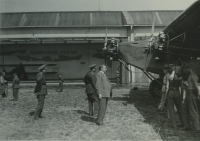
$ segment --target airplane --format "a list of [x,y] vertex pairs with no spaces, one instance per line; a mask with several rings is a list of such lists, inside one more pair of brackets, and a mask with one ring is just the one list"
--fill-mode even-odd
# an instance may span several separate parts
[[[114,61],[120,61],[128,70],[127,65],[131,65],[143,71],[152,81],[150,84],[149,89],[150,92],[153,97],[161,97],[161,89],[162,85],[163,75],[162,67],[166,64],[176,64],[176,72],[179,76],[181,73],[180,69],[182,64],[186,63],[190,64],[191,68],[195,71],[200,79],[200,17],[200,0],[197,0],[190,6],[185,10],[175,19],[159,33],[159,35],[155,37],[153,35],[150,39],[142,41],[136,41],[117,43],[113,46],[109,46],[107,42],[107,36],[105,42],[106,42],[104,46],[103,51],[105,55],[105,65],[106,63],[106,58],[109,58]],[[159,74],[159,78],[154,78],[151,73]]]
[[[20,61],[20,64],[6,64],[0,65],[0,67],[3,67],[3,71],[5,72],[5,79],[8,80],[12,80],[13,78],[13,74],[16,73],[17,73],[19,78],[21,79],[19,80],[28,80],[28,75],[32,74],[36,74],[35,75],[39,72],[26,72],[25,67],[26,66],[38,66],[38,67],[44,64],[22,64]],[[16,67],[14,68],[9,72],[6,71],[4,67]],[[55,74],[58,72],[46,72],[46,74]],[[47,66],[54,66],[58,64],[56,64],[47,64]]]

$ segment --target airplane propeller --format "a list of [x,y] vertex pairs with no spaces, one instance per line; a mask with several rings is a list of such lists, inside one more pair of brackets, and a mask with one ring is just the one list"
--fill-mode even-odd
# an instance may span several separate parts
[[107,26],[106,29],[106,34],[104,46],[103,50],[104,56],[104,61],[106,66],[107,64]]
[[154,33],[155,21],[155,14],[152,22],[152,26],[151,33],[150,37],[148,41],[149,42],[148,46],[149,48],[147,54],[147,55],[146,59],[151,52],[153,44]]

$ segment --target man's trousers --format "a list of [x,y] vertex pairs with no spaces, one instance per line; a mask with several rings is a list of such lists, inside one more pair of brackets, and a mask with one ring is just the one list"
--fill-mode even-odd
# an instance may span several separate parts
[[186,98],[183,104],[183,119],[185,128],[189,128],[191,127],[190,124],[190,120],[192,124],[192,128],[195,130],[200,130],[199,123],[199,118],[198,111],[197,100],[198,102],[197,93],[196,95],[195,90],[188,90],[186,93]]
[[17,88],[13,89],[13,95],[14,101],[18,101],[19,89],[15,89]]
[[175,105],[176,106],[179,117],[182,124],[183,125],[182,110],[182,99],[180,93],[178,89],[174,89],[170,88],[168,92],[167,99],[168,97],[168,105],[167,105],[168,107],[170,118],[172,125],[175,128],[177,128],[176,120],[175,116],[174,103]]
[[96,123],[101,125],[103,122],[103,118],[104,118],[107,107],[108,98],[106,97],[102,97],[99,102],[99,105],[98,116],[96,120]]
[[42,112],[44,104],[45,95],[37,95],[38,103],[38,104],[35,111],[34,115],[34,119],[36,119],[40,117],[41,117]]
[[87,95],[88,101],[89,111],[89,115],[93,116],[93,115],[97,114],[98,110],[98,100],[97,96],[93,93],[88,93]]

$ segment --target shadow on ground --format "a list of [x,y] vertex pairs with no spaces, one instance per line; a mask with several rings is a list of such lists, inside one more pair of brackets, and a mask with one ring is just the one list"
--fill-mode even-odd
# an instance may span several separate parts
[[[132,89],[129,94],[130,95],[122,95],[125,97],[119,98],[118,97],[112,98],[112,100],[117,101],[122,101],[122,103],[125,107],[126,106],[129,104],[133,104],[145,119],[145,123],[146,122],[152,126],[156,132],[160,134],[160,135],[164,141],[170,140],[177,141],[199,141],[200,139],[200,133],[188,132],[183,131],[182,127],[177,129],[179,130],[175,132],[171,126],[171,124],[167,116],[167,113],[165,108],[164,111],[161,112],[157,111],[157,108],[159,103],[159,99],[156,99],[151,96],[148,90],[134,90]],[[180,124],[177,113],[177,123]]]
[[82,120],[87,122],[91,122],[95,123],[95,118],[94,117],[86,116],[81,116],[81,118]]
[[90,114],[85,111],[79,110],[73,110],[79,114],[83,114],[88,115]]

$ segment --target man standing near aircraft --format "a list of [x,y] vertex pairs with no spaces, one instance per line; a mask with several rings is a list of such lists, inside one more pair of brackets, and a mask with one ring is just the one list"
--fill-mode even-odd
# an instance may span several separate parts
[[108,98],[109,98],[112,92],[111,84],[109,80],[105,74],[105,73],[107,70],[106,66],[105,65],[101,65],[99,68],[100,71],[96,74],[96,86],[95,84],[97,92],[97,93],[99,97],[99,107],[98,116],[96,120],[96,124],[98,125],[102,125],[103,123],[103,118],[104,118],[107,107]]
[[164,107],[166,100],[165,89],[166,91],[166,85],[168,74],[168,69],[169,69],[168,65],[164,65],[163,68],[164,77],[163,78],[163,83],[161,93],[162,91],[162,95],[159,106],[158,105],[158,110],[162,110]]
[[18,101],[19,90],[19,86],[20,80],[17,75],[17,73],[12,74],[14,75],[13,84],[12,82],[13,94],[13,101]]
[[[186,97],[184,101],[183,102],[183,115],[184,129],[185,131],[190,130],[192,129],[196,131],[200,131],[199,122],[198,108],[197,103],[199,98],[200,100],[200,90],[199,92],[197,81],[198,83],[198,77],[194,71],[192,70],[188,64],[184,64],[182,68],[183,69],[183,73],[187,75],[188,77],[187,82],[188,80],[188,87],[186,91]],[[191,129],[190,123],[190,117],[191,119],[192,127]]]
[[63,75],[62,71],[59,75],[59,83],[60,89],[57,90],[57,92],[62,92],[63,90],[63,84],[64,80],[62,76],[63,76]]
[[[88,103],[89,107],[89,115],[92,116],[96,114],[97,114],[98,104],[98,99],[95,92],[96,90],[94,82],[95,84],[95,78],[94,74],[96,70],[96,64],[94,64],[89,66],[90,70],[85,76],[83,80],[86,86],[86,90],[85,91],[87,94]],[[93,108],[93,104],[94,106],[94,111]]]
[[47,69],[46,65],[43,65],[39,67],[40,72],[37,75],[37,84],[34,91],[37,96],[38,101],[38,105],[35,111],[34,115],[34,119],[37,120],[39,118],[43,118],[42,113],[43,108],[44,104],[44,100],[46,95],[47,95],[47,89],[45,77],[44,75]]
[[4,80],[5,73],[3,72],[1,72],[0,75],[0,96],[1,94],[4,99],[6,96],[5,90],[5,86],[6,84],[4,83],[8,82]]

